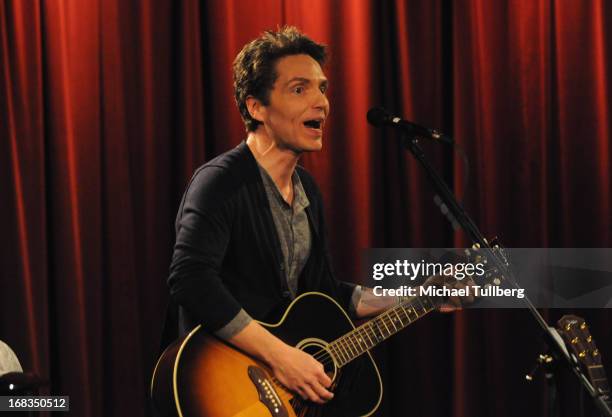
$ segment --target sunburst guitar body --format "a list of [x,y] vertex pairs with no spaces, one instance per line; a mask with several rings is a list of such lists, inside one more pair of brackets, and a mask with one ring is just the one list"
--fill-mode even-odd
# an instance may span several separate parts
[[[360,335],[369,339],[370,343],[358,338],[352,339],[346,335],[355,335],[356,329],[346,313],[332,298],[320,293],[306,293],[295,299],[287,309],[281,320],[277,324],[260,323],[281,340],[312,355],[325,365],[326,372],[333,381],[331,389],[335,397],[325,405],[319,405],[303,400],[286,389],[278,382],[265,364],[242,352],[207,332],[204,326],[198,326],[186,336],[176,341],[166,349],[158,361],[151,383],[151,395],[155,406],[161,416],[200,417],[259,417],[370,416],[378,407],[382,397],[382,383],[377,367],[368,350],[376,343],[376,333]],[[362,344],[361,349],[355,345],[360,339]],[[380,333],[380,340],[387,336]]]

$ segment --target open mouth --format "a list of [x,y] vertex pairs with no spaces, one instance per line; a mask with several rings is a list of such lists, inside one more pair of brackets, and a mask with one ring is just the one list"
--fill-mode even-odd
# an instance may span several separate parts
[[321,129],[321,128],[323,124],[323,119],[321,118],[315,118],[317,119],[312,119],[304,121],[303,124],[308,128],[317,129]]

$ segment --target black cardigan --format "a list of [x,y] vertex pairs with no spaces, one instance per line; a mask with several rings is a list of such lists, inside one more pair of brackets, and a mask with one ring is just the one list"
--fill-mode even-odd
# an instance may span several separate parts
[[[181,306],[179,333],[183,334],[201,322],[208,331],[216,331],[231,321],[242,306],[254,319],[276,323],[291,300],[284,274],[282,253],[266,193],[256,161],[247,145],[243,141],[240,145],[205,164],[194,173],[181,202],[176,219],[176,242],[168,282],[172,299]],[[326,242],[321,195],[312,177],[298,165],[297,171],[310,203],[306,209],[312,234],[312,246],[309,258],[299,278],[298,292],[319,291],[330,295],[348,310],[354,285],[336,280],[333,274]]]

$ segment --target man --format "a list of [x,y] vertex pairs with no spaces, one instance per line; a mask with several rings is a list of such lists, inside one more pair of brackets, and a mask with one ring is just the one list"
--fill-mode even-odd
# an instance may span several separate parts
[[331,270],[326,242],[321,196],[311,176],[296,164],[304,152],[320,151],[323,145],[323,129],[331,108],[326,95],[328,83],[322,69],[326,56],[325,47],[316,43],[291,26],[275,32],[267,32],[244,47],[234,61],[234,85],[236,101],[247,129],[247,139],[236,148],[210,161],[196,171],[181,202],[176,221],[176,242],[169,281],[172,296],[181,306],[180,321],[183,333],[201,322],[207,330],[268,364],[280,382],[303,397],[317,403],[324,403],[334,396],[328,389],[332,380],[324,373],[323,365],[309,355],[275,337],[253,319],[275,322],[296,294],[308,291],[320,291],[333,297],[357,319],[381,312],[398,301],[395,297],[376,297],[367,289],[336,280]]

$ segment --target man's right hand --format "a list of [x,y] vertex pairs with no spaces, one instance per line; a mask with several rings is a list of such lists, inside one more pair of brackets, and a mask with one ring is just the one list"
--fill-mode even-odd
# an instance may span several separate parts
[[283,342],[255,321],[251,321],[246,327],[232,337],[228,341],[235,346],[260,359],[269,365],[275,376],[285,387],[301,396],[302,398],[322,405],[334,396],[328,389],[333,381],[325,374],[323,365],[310,355]]
[[322,405],[333,398],[333,393],[328,390],[332,382],[328,375],[324,371],[324,366],[310,355],[296,348],[285,344],[274,358],[269,361],[275,376],[285,387],[299,394],[302,398]]

